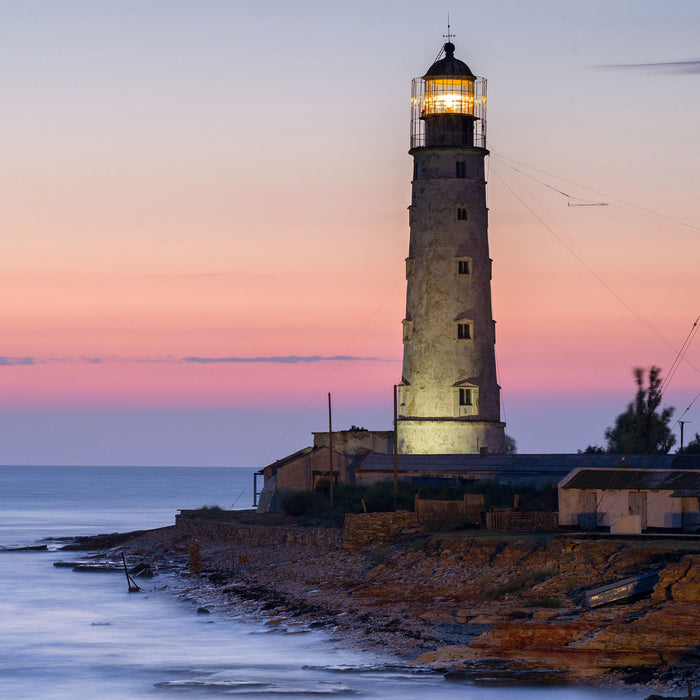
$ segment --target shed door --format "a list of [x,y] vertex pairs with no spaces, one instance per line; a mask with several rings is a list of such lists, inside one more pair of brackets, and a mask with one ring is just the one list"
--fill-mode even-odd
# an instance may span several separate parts
[[695,530],[700,523],[700,515],[697,497],[682,497],[681,501],[682,521],[682,526],[684,530]]
[[579,518],[579,528],[582,530],[595,530],[597,526],[597,499],[595,491],[581,491],[579,495],[580,499]]
[[641,515],[641,528],[643,532],[647,527],[647,492],[629,492],[629,515]]

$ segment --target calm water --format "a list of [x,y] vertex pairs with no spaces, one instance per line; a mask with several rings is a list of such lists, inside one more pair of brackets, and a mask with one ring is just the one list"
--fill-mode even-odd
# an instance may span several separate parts
[[[86,698],[126,699],[243,697],[252,698],[310,698],[318,696],[352,695],[362,698],[422,698],[480,700],[626,698],[644,697],[645,693],[567,688],[485,688],[426,675],[382,670],[384,660],[365,653],[344,651],[327,633],[286,634],[245,616],[215,611],[211,616],[196,615],[196,605],[162,589],[168,581],[159,576],[146,583],[145,593],[127,594],[122,574],[78,573],[52,566],[52,562],[63,557],[54,552],[0,552],[0,698]],[[252,469],[0,467],[0,545],[30,544],[41,538],[131,530],[172,524],[177,509],[216,504],[225,507],[248,508],[252,502]]]

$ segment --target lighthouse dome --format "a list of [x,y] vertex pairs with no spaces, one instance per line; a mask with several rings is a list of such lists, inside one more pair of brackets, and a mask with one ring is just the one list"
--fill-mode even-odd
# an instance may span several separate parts
[[445,78],[449,77],[467,79],[473,80],[475,77],[466,63],[454,57],[455,46],[450,41],[444,44],[445,57],[437,61],[431,66],[423,77],[424,79],[437,78]]

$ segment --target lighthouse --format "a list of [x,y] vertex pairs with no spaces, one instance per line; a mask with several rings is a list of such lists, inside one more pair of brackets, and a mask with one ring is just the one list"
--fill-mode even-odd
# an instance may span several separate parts
[[406,268],[407,288],[406,313],[403,323],[403,371],[399,389],[399,405],[397,425],[398,452],[405,454],[461,454],[505,451],[505,425],[500,419],[500,389],[497,382],[495,356],[495,324],[492,313],[491,292],[492,263],[489,252],[485,170],[486,144],[486,79],[475,76],[465,62],[454,57],[455,45],[448,40],[438,59],[423,76],[412,81],[411,155],[413,159],[412,199],[409,209],[410,239]]

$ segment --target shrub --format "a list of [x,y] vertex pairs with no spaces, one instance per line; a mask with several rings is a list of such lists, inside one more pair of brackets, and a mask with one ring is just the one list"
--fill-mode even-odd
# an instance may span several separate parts
[[[523,510],[557,510],[557,489],[552,486],[539,489],[533,484],[516,486],[500,484],[493,481],[477,481],[466,483],[455,480],[437,480],[417,483],[401,479],[394,497],[393,482],[386,482],[367,487],[345,484],[334,486],[334,504],[331,512],[328,490],[313,492],[293,492],[282,499],[282,509],[285,514],[296,517],[313,517],[340,522],[346,513],[363,513],[365,506],[368,512],[386,512],[396,509],[414,511],[414,496],[419,493],[424,499],[451,500],[461,500],[465,493],[483,494],[486,508],[512,507],[515,494],[519,494],[519,507]],[[455,522],[453,526],[458,527],[461,523]]]
[[324,494],[320,492],[308,491],[292,492],[284,496],[282,500],[282,509],[285,514],[297,517],[317,513],[324,510],[328,511],[329,505],[328,497]]
[[537,607],[555,609],[561,607],[562,602],[559,598],[547,597],[542,597],[527,602],[525,606],[532,607]]
[[205,505],[200,508],[192,510],[188,513],[189,517],[207,519],[221,519],[226,512],[219,505]]
[[507,594],[520,592],[531,588],[537,585],[553,575],[552,572],[544,571],[530,573],[516,578],[501,586],[489,589],[484,592],[485,599],[494,600],[500,598]]

